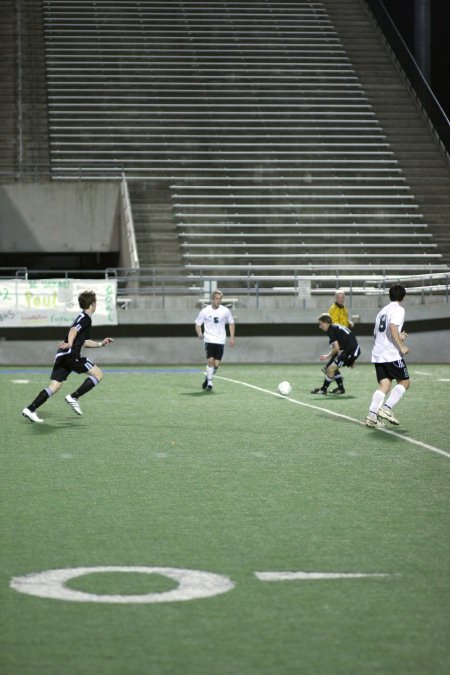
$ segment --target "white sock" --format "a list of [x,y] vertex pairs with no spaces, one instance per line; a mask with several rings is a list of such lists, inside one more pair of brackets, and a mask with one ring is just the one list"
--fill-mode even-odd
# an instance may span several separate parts
[[212,366],[207,366],[206,371],[206,375],[208,383],[211,383],[212,381],[213,376],[214,372],[214,367]]
[[393,408],[403,396],[407,392],[404,386],[398,383],[392,390],[385,404],[387,406],[390,408]]
[[385,395],[384,394],[381,390],[376,390],[373,395],[371,403],[369,409],[369,411],[375,414],[376,414],[383,403]]

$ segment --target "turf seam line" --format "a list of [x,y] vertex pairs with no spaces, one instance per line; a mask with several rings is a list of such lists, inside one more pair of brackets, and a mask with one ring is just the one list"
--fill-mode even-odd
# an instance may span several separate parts
[[[339,418],[344,419],[362,426],[366,426],[364,422],[355,418],[315,405],[306,403],[289,397],[284,396],[276,392],[262,388],[252,384],[222,376],[215,375],[215,378],[244,386],[276,397],[281,398],[298,405],[323,412]],[[450,453],[410,437],[385,428],[377,428],[371,430],[385,433],[396,437],[423,448],[432,452],[450,459]]]

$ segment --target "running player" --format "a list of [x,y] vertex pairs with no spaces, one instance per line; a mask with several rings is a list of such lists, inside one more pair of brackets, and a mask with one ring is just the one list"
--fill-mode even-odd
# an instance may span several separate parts
[[82,374],[86,373],[88,376],[77,390],[64,399],[77,415],[83,415],[78,399],[89,391],[103,379],[103,374],[100,368],[85,357],[81,356],[80,351],[83,346],[90,348],[100,348],[113,342],[112,338],[106,337],[100,342],[92,340],[89,337],[92,321],[91,317],[96,308],[96,294],[92,291],[85,291],[78,296],[79,305],[82,311],[78,314],[65,338],[59,345],[50,379],[50,384],[40,392],[31,404],[22,411],[23,416],[32,422],[39,423],[44,421],[36,414],[36,409],[42,405],[52,396],[57,393],[71,372]]
[[220,290],[216,290],[212,295],[212,303],[201,310],[196,319],[195,324],[195,329],[198,337],[204,341],[207,359],[206,376],[201,388],[207,391],[212,391],[213,385],[213,376],[219,367],[223,356],[226,339],[226,324],[228,324],[230,337],[229,340],[230,347],[233,347],[235,343],[235,324],[234,319],[229,309],[221,304],[223,294]]
[[[365,423],[367,427],[375,427],[382,424],[379,420],[386,420],[393,425],[398,425],[399,422],[392,413],[392,409],[400,400],[406,392],[410,385],[409,375],[403,356],[409,352],[409,348],[403,342],[408,335],[402,331],[405,317],[405,310],[402,304],[406,295],[406,288],[399,284],[394,284],[389,290],[390,303],[382,308],[376,318],[374,330],[374,343],[371,360],[375,367],[377,379],[379,384],[378,389],[374,392]],[[396,380],[397,383],[391,391],[392,380]],[[387,400],[384,398],[389,394]]]

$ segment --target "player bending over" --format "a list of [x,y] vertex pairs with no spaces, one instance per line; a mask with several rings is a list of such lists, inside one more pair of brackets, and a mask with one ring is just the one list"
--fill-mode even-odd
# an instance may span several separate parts
[[349,329],[338,324],[333,324],[331,315],[327,313],[318,316],[319,328],[328,335],[331,348],[329,353],[320,356],[320,361],[328,361],[326,370],[325,379],[321,387],[312,390],[311,393],[316,394],[326,395],[331,382],[335,381],[337,385],[336,389],[331,390],[330,394],[341,395],[345,393],[345,389],[343,385],[343,378],[339,369],[344,366],[353,367],[356,360],[360,355],[361,351],[355,336]]

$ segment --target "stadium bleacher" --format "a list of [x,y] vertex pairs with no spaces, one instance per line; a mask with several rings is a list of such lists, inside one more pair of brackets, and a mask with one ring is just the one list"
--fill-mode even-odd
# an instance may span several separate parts
[[[123,173],[128,180],[141,266],[183,265],[187,272],[247,273],[250,268],[261,274],[294,273],[320,266],[320,274],[353,265],[370,273],[410,274],[447,268],[449,257],[444,232],[450,204],[444,188],[450,172],[427,126],[381,41],[361,0],[318,0],[314,2],[220,2],[213,0],[164,3],[153,0],[79,0],[76,4],[60,0],[43,0],[50,175],[53,181],[118,179]],[[395,96],[395,110],[379,113],[382,96]],[[440,199],[427,199],[424,192],[441,185]],[[434,175],[435,181],[420,180],[419,172]],[[24,0],[24,7],[37,9],[34,0]]]

